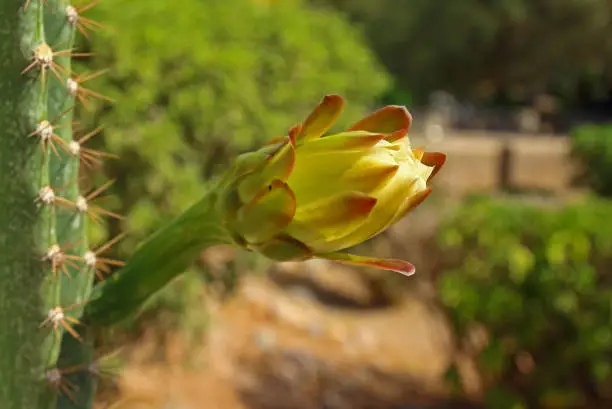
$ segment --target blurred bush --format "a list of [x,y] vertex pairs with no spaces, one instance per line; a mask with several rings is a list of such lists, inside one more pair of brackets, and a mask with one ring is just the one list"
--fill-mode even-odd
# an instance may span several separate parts
[[[117,181],[112,188],[112,201],[105,202],[126,218],[122,225],[115,223],[97,230],[97,236],[113,236],[123,229],[130,234],[118,245],[122,257],[127,257],[137,244],[157,228],[203,195],[213,176],[227,165],[233,156],[272,138],[286,133],[290,127],[304,118],[326,93],[340,93],[350,101],[340,122],[345,124],[371,109],[371,105],[389,87],[389,79],[356,30],[337,12],[317,10],[297,0],[270,3],[245,0],[154,0],[138,1],[106,0],[87,11],[85,16],[109,26],[91,36],[92,42],[82,44],[83,48],[90,47],[95,56],[79,68],[91,73],[108,67],[108,72],[83,84],[114,99],[112,106],[94,99],[80,112],[80,121],[90,129],[99,124],[105,126],[101,137],[92,139],[92,146],[119,155],[120,159],[105,161],[105,172]],[[185,286],[177,284],[149,306],[158,310],[160,303],[173,310]],[[236,272],[226,271],[222,277],[234,277]]]
[[487,335],[477,355],[477,363],[486,388],[487,408],[577,408],[587,404],[612,404],[612,202],[592,199],[583,203],[551,208],[506,200],[479,198],[462,205],[442,225],[438,239],[445,253],[441,276],[437,283],[441,299],[446,307],[460,337],[465,341],[474,328],[484,326]]
[[580,176],[580,180],[596,192],[597,194],[609,197],[612,196],[612,125],[584,125],[573,130],[571,134],[572,140],[572,153],[582,164]]

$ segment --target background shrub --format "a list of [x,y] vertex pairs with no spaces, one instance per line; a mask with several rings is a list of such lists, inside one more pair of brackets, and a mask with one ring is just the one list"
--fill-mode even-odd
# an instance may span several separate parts
[[612,196],[612,125],[585,125],[572,130],[572,145],[573,155],[582,163],[580,178],[586,185],[599,195],[610,197]]
[[586,402],[612,402],[612,238],[612,203],[600,199],[556,208],[552,208],[499,199],[477,199],[462,205],[442,226],[438,239],[447,259],[438,283],[439,294],[459,334],[463,335],[472,324],[480,324],[486,327],[489,337],[488,345],[478,355],[479,368],[487,386],[488,407],[575,407]]

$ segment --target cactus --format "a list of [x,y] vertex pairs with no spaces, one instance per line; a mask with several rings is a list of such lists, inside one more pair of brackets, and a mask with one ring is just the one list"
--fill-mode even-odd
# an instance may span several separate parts
[[[91,365],[91,347],[78,325],[81,311],[91,291],[97,266],[96,254],[88,250],[86,230],[88,218],[98,218],[79,191],[79,163],[97,159],[102,155],[79,146],[82,141],[73,139],[73,109],[76,99],[83,100],[78,81],[83,78],[74,76],[71,69],[71,58],[87,55],[72,52],[76,31],[83,32],[97,24],[78,16],[87,6],[77,9],[67,0],[0,0],[0,187],[0,281],[0,298],[2,306],[0,314],[0,344],[3,350],[0,359],[0,400],[4,409],[21,408],[90,407],[93,397],[92,378],[87,370]],[[69,374],[76,379],[80,377],[79,386],[67,378]],[[100,209],[100,213],[113,214]]]

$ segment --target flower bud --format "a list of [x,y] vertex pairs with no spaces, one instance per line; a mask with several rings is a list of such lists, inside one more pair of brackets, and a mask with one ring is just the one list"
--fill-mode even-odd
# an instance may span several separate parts
[[324,136],[342,112],[345,101],[336,94],[325,97],[303,123],[293,127],[285,137],[275,138],[259,150],[240,156],[223,181],[222,205],[225,225],[231,232],[237,244],[276,260],[303,260],[315,257],[356,265],[371,265],[409,275],[415,272],[411,263],[400,260],[389,260],[358,256],[337,252],[363,242],[381,233],[421,203],[432,190],[426,185],[445,162],[445,155],[441,153],[428,153],[411,147],[407,135],[412,118],[404,106],[387,106],[360,120],[344,132]]

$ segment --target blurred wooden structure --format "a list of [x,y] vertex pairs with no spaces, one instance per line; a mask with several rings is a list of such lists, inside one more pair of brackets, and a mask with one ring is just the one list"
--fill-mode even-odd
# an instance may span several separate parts
[[467,132],[448,130],[441,136],[428,141],[422,134],[411,134],[411,139],[414,146],[424,146],[427,150],[445,152],[448,156],[447,163],[434,182],[440,188],[448,195],[461,197],[472,193],[508,190],[519,191],[535,191],[555,195],[565,195],[575,190],[572,186],[576,173],[577,165],[571,157],[571,141],[569,137],[505,133],[479,132]]

